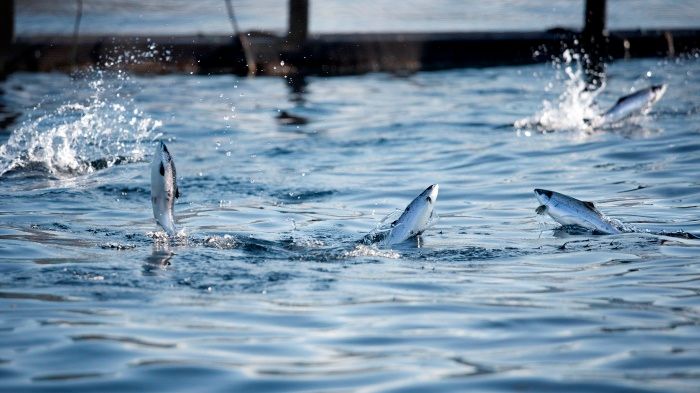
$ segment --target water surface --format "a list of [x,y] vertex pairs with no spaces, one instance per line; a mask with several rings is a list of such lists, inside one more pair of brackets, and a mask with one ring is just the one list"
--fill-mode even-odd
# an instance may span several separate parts
[[[650,114],[613,129],[585,130],[565,121],[550,124],[549,132],[511,126],[516,120],[546,114],[562,119],[580,109],[561,104],[577,83],[575,63],[420,73],[402,78],[384,74],[331,78],[308,78],[304,93],[291,92],[283,78],[242,79],[232,76],[175,76],[137,77],[111,72],[87,72],[75,78],[59,74],[14,74],[0,85],[4,108],[21,116],[0,134],[0,388],[4,391],[187,391],[205,379],[208,391],[616,391],[694,392],[700,382],[700,300],[698,290],[700,245],[697,241],[635,233],[607,236],[562,232],[553,221],[536,216],[533,187],[553,189],[597,204],[601,211],[641,230],[700,232],[699,119],[700,74],[696,57],[674,60],[621,61],[611,66],[607,87],[597,98],[597,106],[605,109],[620,96],[653,83],[669,83],[668,92]],[[355,244],[388,214],[404,205],[431,183],[439,183],[438,222],[424,234],[419,247],[410,242],[388,248]],[[171,242],[159,236],[151,213],[149,162],[157,139],[165,140],[176,161],[181,195],[174,210],[185,235]],[[305,124],[283,124],[276,118],[283,109],[307,120]]]

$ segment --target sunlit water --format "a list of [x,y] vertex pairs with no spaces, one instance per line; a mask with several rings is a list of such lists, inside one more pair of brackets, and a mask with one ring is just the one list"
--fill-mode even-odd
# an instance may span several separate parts
[[[700,177],[700,71],[697,58],[675,60],[622,61],[610,66],[606,88],[590,104],[605,109],[620,96],[653,83],[668,83],[668,92],[649,115],[630,120],[623,126],[599,131],[577,127],[586,110],[573,95],[579,79],[575,62],[521,67],[459,70],[398,77],[384,74],[331,78],[308,78],[304,94],[292,93],[283,78],[242,79],[232,76],[177,76],[135,77],[113,72],[87,72],[74,79],[60,74],[15,74],[1,84],[3,105],[22,116],[0,138],[0,391],[190,391],[193,383],[209,391],[660,391],[695,391],[700,384],[700,245],[698,241],[635,233],[607,236],[562,231],[551,220],[535,215],[534,187],[556,190],[595,203],[609,216],[643,230],[699,233]],[[420,239],[388,248],[357,242],[432,183],[439,183],[438,220]],[[155,227],[150,205],[149,162],[158,139],[164,139],[175,159],[181,196],[174,208],[182,236],[170,242]],[[549,127],[512,127],[513,122],[548,115]],[[305,124],[284,124],[276,117],[283,110],[307,120]]]

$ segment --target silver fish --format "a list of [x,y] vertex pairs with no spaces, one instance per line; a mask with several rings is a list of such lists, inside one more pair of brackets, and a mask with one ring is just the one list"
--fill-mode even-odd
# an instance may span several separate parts
[[174,236],[176,232],[174,220],[174,205],[175,201],[180,195],[176,180],[176,171],[174,162],[165,144],[161,141],[157,147],[155,153],[151,166],[151,198],[153,213],[157,222],[166,232],[170,236]]
[[614,225],[596,208],[592,202],[587,202],[579,200],[557,192],[540,189],[534,190],[537,199],[541,204],[536,210],[537,215],[546,213],[556,221],[563,225],[577,225],[604,234],[620,234],[622,231]]
[[645,114],[649,112],[654,104],[661,99],[667,88],[666,84],[652,86],[635,92],[629,95],[622,97],[616,102],[614,106],[601,115],[587,121],[592,127],[598,127],[603,125],[616,123],[626,118],[638,113]]
[[409,204],[398,219],[392,222],[390,231],[387,236],[382,242],[388,245],[400,243],[412,237],[419,235],[428,228],[433,217],[435,204],[437,199],[439,188],[438,183],[428,187]]

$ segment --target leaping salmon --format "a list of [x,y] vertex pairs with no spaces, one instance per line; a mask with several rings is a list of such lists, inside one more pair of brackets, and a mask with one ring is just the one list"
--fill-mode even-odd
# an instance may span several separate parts
[[610,219],[601,213],[592,202],[588,202],[579,200],[557,192],[540,189],[534,190],[537,199],[541,204],[536,210],[537,214],[547,214],[560,224],[565,225],[576,225],[604,234],[618,234],[623,232],[622,229],[613,224]]
[[592,119],[585,120],[591,127],[598,127],[619,122],[637,113],[645,114],[649,112],[652,106],[661,99],[667,89],[667,85],[663,84],[659,85],[654,85],[620,98],[615,105],[602,114]]
[[370,234],[365,238],[365,242],[372,243],[380,243],[386,245],[390,245],[397,244],[419,235],[429,228],[434,218],[434,207],[437,199],[439,188],[438,184],[433,184],[427,188],[412,201],[404,210],[397,220],[392,222],[389,227]]
[[175,201],[180,195],[176,180],[176,171],[173,159],[165,144],[161,141],[156,148],[155,154],[151,166],[151,198],[153,213],[157,223],[162,227],[169,236],[174,236],[176,232],[174,218],[174,205]]

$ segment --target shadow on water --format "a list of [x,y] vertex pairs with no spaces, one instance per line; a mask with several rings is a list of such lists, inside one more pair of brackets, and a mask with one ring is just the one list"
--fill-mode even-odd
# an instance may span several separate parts
[[151,254],[146,257],[144,262],[142,271],[144,276],[154,276],[166,270],[171,265],[170,261],[176,253],[171,252],[169,245],[165,244],[154,243]]
[[300,74],[295,75],[291,75],[287,77],[287,85],[289,89],[289,101],[298,104],[305,104],[305,97],[308,85],[308,79],[304,76]]

